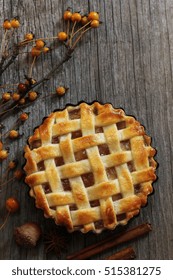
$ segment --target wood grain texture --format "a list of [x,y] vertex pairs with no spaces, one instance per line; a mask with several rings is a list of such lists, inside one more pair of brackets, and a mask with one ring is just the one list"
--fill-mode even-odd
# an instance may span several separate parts
[[[20,140],[7,144],[10,148],[10,159],[17,157],[23,165],[23,149],[29,136],[35,127],[39,125],[44,117],[54,110],[64,108],[67,103],[77,104],[81,100],[91,102],[95,100],[112,103],[116,107],[122,107],[127,114],[135,116],[145,127],[148,134],[152,136],[152,144],[158,151],[156,158],[160,166],[157,171],[158,179],[154,185],[155,193],[149,197],[148,205],[140,211],[140,215],[130,222],[129,227],[148,221],[152,224],[153,231],[147,236],[130,244],[135,250],[138,259],[173,259],[173,209],[172,205],[173,197],[173,166],[172,162],[173,156],[173,129],[172,125],[173,111],[173,0],[91,0],[85,1],[69,0],[65,1],[61,0],[22,0],[0,0],[0,26],[4,19],[19,16],[22,25],[18,33],[18,40],[23,39],[24,34],[31,31],[38,37],[52,37],[65,28],[62,18],[63,11],[69,6],[74,10],[83,13],[93,10],[99,11],[101,19],[103,23],[98,30],[93,30],[86,35],[74,53],[72,58],[47,82],[38,88],[39,93],[46,94],[54,91],[56,86],[63,85],[69,87],[69,91],[64,97],[55,99],[50,98],[40,99],[27,109],[30,113],[29,121],[20,128],[20,132],[25,134]],[[10,216],[7,225],[0,233],[0,259],[53,259],[57,257],[53,254],[45,254],[43,240],[32,250],[26,250],[17,246],[13,237],[13,228],[29,220],[41,222],[43,231],[52,223],[44,219],[42,211],[36,209],[33,200],[28,195],[28,188],[23,184],[15,181],[0,192],[0,221],[2,222],[5,213],[4,204],[7,197],[16,196],[20,201],[21,208],[20,212]],[[23,80],[31,61],[24,55],[20,55],[13,65],[3,74],[1,84],[16,83]],[[33,73],[35,78],[38,79],[47,73],[61,58],[66,50],[61,46],[55,48],[47,58],[39,58]],[[102,239],[110,233],[106,232],[100,235],[89,233],[85,235],[77,232],[71,235],[71,240],[68,250],[68,255],[84,247]],[[13,125],[16,116],[10,114],[4,122],[7,129]],[[97,255],[97,259],[102,259],[117,249]],[[6,166],[6,161],[0,164],[0,175],[3,176]],[[66,252],[58,258],[66,258]]]

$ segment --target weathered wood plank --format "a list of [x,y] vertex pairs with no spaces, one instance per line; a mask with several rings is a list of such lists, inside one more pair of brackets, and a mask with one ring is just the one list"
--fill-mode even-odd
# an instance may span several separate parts
[[[38,37],[44,37],[53,36],[65,28],[62,18],[63,11],[68,7],[86,14],[90,10],[98,10],[103,23],[98,30],[92,30],[86,36],[75,51],[72,58],[64,65],[62,70],[54,75],[51,80],[38,88],[41,93],[46,94],[54,91],[56,86],[63,85],[69,87],[68,93],[60,99],[40,99],[26,110],[31,112],[29,121],[21,127],[20,132],[24,132],[24,136],[14,143],[7,143],[10,147],[10,158],[18,157],[23,165],[23,149],[29,135],[32,134],[33,128],[40,124],[43,117],[58,108],[64,108],[67,103],[76,104],[82,100],[89,102],[96,100],[103,102],[110,102],[116,107],[123,107],[128,114],[133,115],[145,126],[148,134],[152,136],[153,144],[158,150],[156,158],[159,163],[158,173],[158,180],[154,185],[155,193],[149,199],[148,206],[143,208],[139,216],[129,223],[135,225],[145,221],[151,222],[153,229],[149,236],[131,243],[135,249],[138,259],[173,259],[173,241],[172,237],[173,223],[173,210],[172,206],[173,196],[172,186],[173,170],[172,158],[173,152],[172,144],[173,140],[172,118],[173,114],[173,4],[171,0],[133,0],[83,1],[71,0],[63,1],[49,0],[27,1],[13,0],[0,1],[0,26],[5,18],[11,18],[18,15],[22,24],[18,36],[20,41],[26,32],[32,31]],[[55,258],[54,253],[46,256],[42,240],[34,250],[25,250],[16,246],[12,235],[14,227],[30,220],[41,222],[44,229],[50,222],[45,220],[41,211],[35,209],[34,202],[28,195],[28,189],[21,183],[14,181],[13,185],[9,184],[0,194],[0,222],[5,214],[4,204],[7,197],[16,196],[20,199],[21,211],[11,216],[4,230],[0,232],[0,259],[38,259]],[[1,83],[17,83],[23,79],[31,59],[26,58],[25,55],[20,55],[13,65],[3,74]],[[47,59],[42,58],[38,60],[33,72],[34,76],[38,79],[47,73],[61,58],[66,50],[62,47],[58,47],[49,54]],[[69,254],[101,239],[109,233],[105,232],[101,235],[74,233],[68,250]],[[7,127],[11,127],[16,116],[10,116],[3,122]],[[3,161],[0,166],[2,177],[7,164]],[[97,257],[102,259],[107,253],[103,253]],[[65,258],[65,253],[59,258]]]

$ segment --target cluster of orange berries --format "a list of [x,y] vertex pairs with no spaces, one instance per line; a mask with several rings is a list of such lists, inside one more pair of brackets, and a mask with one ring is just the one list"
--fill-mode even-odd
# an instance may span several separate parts
[[[11,97],[14,101],[18,101],[19,103],[19,105],[25,104],[26,100],[26,99],[32,102],[36,100],[38,96],[38,93],[35,91],[29,91],[27,97],[24,97],[20,98],[20,92],[22,90],[24,93],[26,89],[25,86],[25,84],[20,83],[18,86],[19,90],[20,90],[18,93],[13,93],[11,96],[11,93],[7,92],[2,95],[2,98],[3,102],[6,102],[10,100]],[[4,148],[3,142],[1,140],[0,142],[0,162],[1,162],[7,159],[9,155],[9,150],[8,148]],[[16,129],[12,129],[8,132],[4,134],[7,135],[9,139],[13,140],[17,139],[22,135],[20,135],[18,130]],[[59,96],[63,96],[68,90],[68,88],[64,86],[58,86],[55,91],[55,94]],[[19,115],[19,117],[16,123],[24,123],[29,117],[29,113],[23,112]],[[15,166],[13,161],[11,161],[8,166],[9,170],[12,170]],[[17,172],[13,175],[17,178],[19,177]]]
[[[2,94],[2,99],[4,103],[5,103],[11,100],[15,101],[19,101],[19,104],[22,105],[24,104],[26,100],[23,98],[21,98],[21,96],[19,92],[13,92],[15,93],[8,92],[6,92]],[[28,95],[28,99],[31,101],[35,100],[37,97],[37,93],[35,92],[29,92]]]
[[84,25],[90,22],[90,26],[94,28],[97,28],[99,25],[100,24],[99,19],[99,13],[94,11],[92,11],[87,15],[82,16],[81,14],[77,12],[73,13],[69,10],[66,10],[64,13],[63,17],[65,21],[71,20],[73,22],[79,22],[77,23],[81,22],[82,25]]
[[[26,97],[22,97],[20,91],[15,93],[7,92],[3,93],[2,96],[2,101],[4,104],[11,100],[18,102],[19,105],[23,105],[28,101],[33,102],[31,101],[35,101],[38,97],[38,93],[35,91],[30,91],[28,92]],[[58,96],[61,96],[65,94],[68,90],[68,88],[64,86],[58,86],[55,91]],[[20,120],[23,121],[27,120],[28,118],[28,114],[24,112],[20,115]],[[21,90],[25,90],[25,84],[22,84],[22,83],[18,85],[19,90],[21,88],[23,89]]]
[[[73,13],[69,10],[67,10],[64,12],[63,19],[66,21],[71,22],[74,24],[79,23],[83,26],[85,27],[87,26],[91,28],[98,28],[101,22],[100,23],[99,17],[99,13],[94,11],[92,11],[87,15],[82,15],[78,12]],[[60,31],[57,36],[60,41],[66,41],[70,35],[66,33],[68,32]]]
[[31,52],[32,57],[37,57],[42,53],[47,54],[45,53],[49,52],[50,49],[49,48],[45,46],[45,42],[43,40],[39,39],[35,41],[35,45],[32,47]]
[[[21,109],[23,104],[24,105],[34,101],[38,98],[39,93],[35,91],[29,91],[29,87],[33,83],[37,82],[33,79],[31,79],[30,82],[31,84],[29,84],[27,79],[25,83],[19,83],[18,86],[18,91],[14,93],[8,92],[3,93],[2,95],[1,102],[1,106],[5,105],[10,101],[16,102],[14,103]],[[19,133],[18,129],[12,129],[5,133],[9,139],[13,140],[17,139],[21,136]],[[7,158],[9,154],[9,150],[3,148],[3,144],[1,140],[0,143],[0,161],[1,161]],[[29,117],[29,113],[25,112],[22,112],[19,116],[18,120],[16,122],[16,126],[17,126],[25,122]],[[57,86],[55,90],[55,95],[62,96],[68,91],[68,88],[64,86]],[[1,136],[3,136],[2,133]]]
[[26,33],[24,37],[24,40],[21,42],[19,44],[20,47],[24,46],[31,42],[33,42],[36,44],[32,47],[31,52],[32,57],[37,57],[42,53],[46,54],[46,53],[50,51],[50,48],[46,46],[46,43],[42,40],[44,39],[35,39],[35,35],[31,32],[27,33]]
[[6,19],[5,19],[3,24],[3,28],[6,30],[10,30],[12,28],[17,29],[15,28],[19,28],[20,24],[19,19],[16,17],[10,20]]
[[[4,92],[1,99],[4,105],[8,103],[6,102],[12,101],[16,102],[20,105],[24,105],[26,102],[26,100],[32,101],[36,100],[38,95],[37,92],[33,91],[29,91],[29,87],[36,83],[36,80],[32,79],[28,80],[27,78],[25,82],[26,83],[19,83],[17,87],[17,91],[13,93],[9,92]],[[26,99],[25,95],[28,91],[28,95]]]
[[50,50],[49,47],[45,46],[45,42],[41,39],[35,39],[34,40],[35,36],[31,31],[30,33],[26,33],[24,37],[24,40],[18,45],[20,46],[24,46],[26,45],[30,42],[35,42],[35,44],[32,48],[31,50],[31,54],[33,57],[37,57],[42,53],[46,53]]

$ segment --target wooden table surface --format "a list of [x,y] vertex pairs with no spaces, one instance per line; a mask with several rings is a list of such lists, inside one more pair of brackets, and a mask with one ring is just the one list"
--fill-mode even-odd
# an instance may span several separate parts
[[[142,208],[141,213],[128,224],[129,228],[144,222],[150,222],[153,230],[150,234],[137,240],[95,256],[96,259],[101,259],[130,244],[135,250],[138,259],[173,259],[173,186],[172,181],[173,173],[172,154],[173,131],[172,127],[173,107],[173,0],[91,0],[85,1],[69,0],[65,1],[61,0],[22,0],[0,0],[0,25],[2,26],[4,19],[19,16],[21,25],[14,40],[22,40],[25,34],[32,31],[36,38],[56,36],[59,31],[64,30],[65,25],[62,19],[63,12],[69,7],[84,14],[94,10],[99,12],[102,23],[98,29],[89,31],[75,50],[70,60],[48,81],[36,88],[43,96],[54,92],[57,85],[64,85],[70,89],[62,98],[54,97],[40,98],[24,111],[30,112],[29,120],[20,127],[21,138],[15,141],[7,141],[6,145],[11,149],[8,159],[0,163],[2,181],[8,180],[3,178],[9,160],[17,158],[20,166],[24,163],[23,152],[28,136],[32,134],[34,128],[39,125],[44,117],[54,110],[64,108],[67,103],[76,104],[82,100],[88,102],[96,100],[103,103],[110,102],[117,108],[123,108],[128,115],[133,115],[145,126],[147,134],[152,135],[152,144],[157,150],[156,160],[160,163],[157,172],[158,179],[154,184],[154,194],[149,197],[147,207]],[[70,235],[70,241],[66,252],[57,257],[53,252],[49,254],[45,253],[43,240],[33,249],[26,250],[17,246],[13,237],[14,228],[28,221],[40,222],[43,232],[53,223],[43,217],[42,211],[35,208],[33,199],[28,196],[28,189],[23,183],[15,180],[3,187],[0,193],[0,224],[6,215],[5,202],[9,196],[16,196],[20,202],[20,211],[10,216],[4,229],[0,231],[0,259],[64,259],[68,255],[102,239],[110,233],[106,231],[99,235],[91,233],[85,234],[75,232]],[[33,77],[38,80],[51,70],[54,65],[60,61],[65,52],[65,47],[56,42],[46,41],[48,47],[51,43],[54,48],[47,56],[41,56],[33,69]],[[27,74],[32,60],[25,54],[20,54],[13,64],[3,74],[1,78],[1,85],[8,84],[15,84],[24,81],[24,74]],[[20,113],[14,114],[10,114],[2,121],[5,126],[4,133],[12,127]],[[6,89],[0,88],[1,95]],[[1,28],[1,38],[4,33]],[[11,86],[14,92],[16,86]],[[13,176],[10,172],[8,179]]]

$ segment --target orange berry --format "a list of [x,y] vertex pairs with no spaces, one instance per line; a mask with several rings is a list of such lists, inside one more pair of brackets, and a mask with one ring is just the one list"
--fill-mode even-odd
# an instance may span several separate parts
[[11,197],[7,199],[6,202],[6,208],[9,212],[14,213],[18,211],[20,206],[18,200],[16,198],[12,197]]
[[3,28],[6,30],[12,29],[11,28],[11,24],[9,20],[7,19],[6,19],[3,24]]
[[96,28],[99,27],[99,23],[100,24],[98,20],[92,20],[90,25],[92,28]]
[[33,91],[32,91],[28,93],[28,97],[30,101],[32,101],[36,100],[38,95],[37,92]]
[[11,130],[9,133],[9,137],[10,139],[14,139],[18,138],[19,134],[19,132],[15,130]]
[[68,37],[66,32],[59,32],[57,36],[60,41],[64,41],[67,40],[67,36]]
[[23,83],[19,83],[18,86],[18,91],[21,93],[26,93],[27,89],[27,85]]
[[6,150],[0,150],[0,160],[3,160],[7,158],[8,156],[8,151]]
[[14,173],[14,177],[18,180],[21,180],[24,174],[22,170],[21,169],[17,169]]
[[12,22],[10,22],[12,27],[14,28],[18,28],[20,25],[20,23],[18,19],[15,18],[10,21]]
[[20,106],[21,105],[25,104],[26,101],[25,98],[21,98],[19,101]]
[[81,19],[82,26],[83,25],[84,25],[88,23],[89,21],[87,16],[83,16]]
[[60,86],[56,88],[56,93],[61,96],[65,94],[66,92],[66,88],[62,86]]
[[44,55],[45,54],[51,50],[47,47],[44,47],[43,50]]
[[27,113],[23,112],[20,116],[20,120],[22,121],[26,121],[28,119],[29,115]]
[[97,12],[91,11],[88,15],[88,19],[91,20],[99,20],[99,14]]
[[82,17],[81,17],[80,13],[73,13],[71,17],[72,22],[80,22]]
[[37,40],[36,41],[36,46],[35,47],[39,50],[40,50],[45,46],[45,42],[39,39]]
[[17,166],[18,162],[17,160],[12,160],[14,161],[10,161],[8,165],[8,167],[11,171],[13,169]]
[[32,57],[37,57],[41,54],[41,50],[36,48],[37,47],[33,47],[31,50],[31,53]]
[[20,94],[16,93],[14,93],[12,94],[12,98],[14,101],[18,101],[20,98]]
[[25,40],[31,41],[32,39],[33,41],[34,35],[33,33],[28,33],[26,34],[25,35]]
[[31,78],[27,78],[25,81],[25,85],[29,86],[35,84],[37,81],[35,79]]
[[3,101],[7,102],[8,101],[11,99],[11,94],[8,92],[4,92],[6,93],[3,93],[2,97]]
[[63,16],[64,20],[70,20],[72,16],[72,12],[71,12],[68,10],[65,11]]

